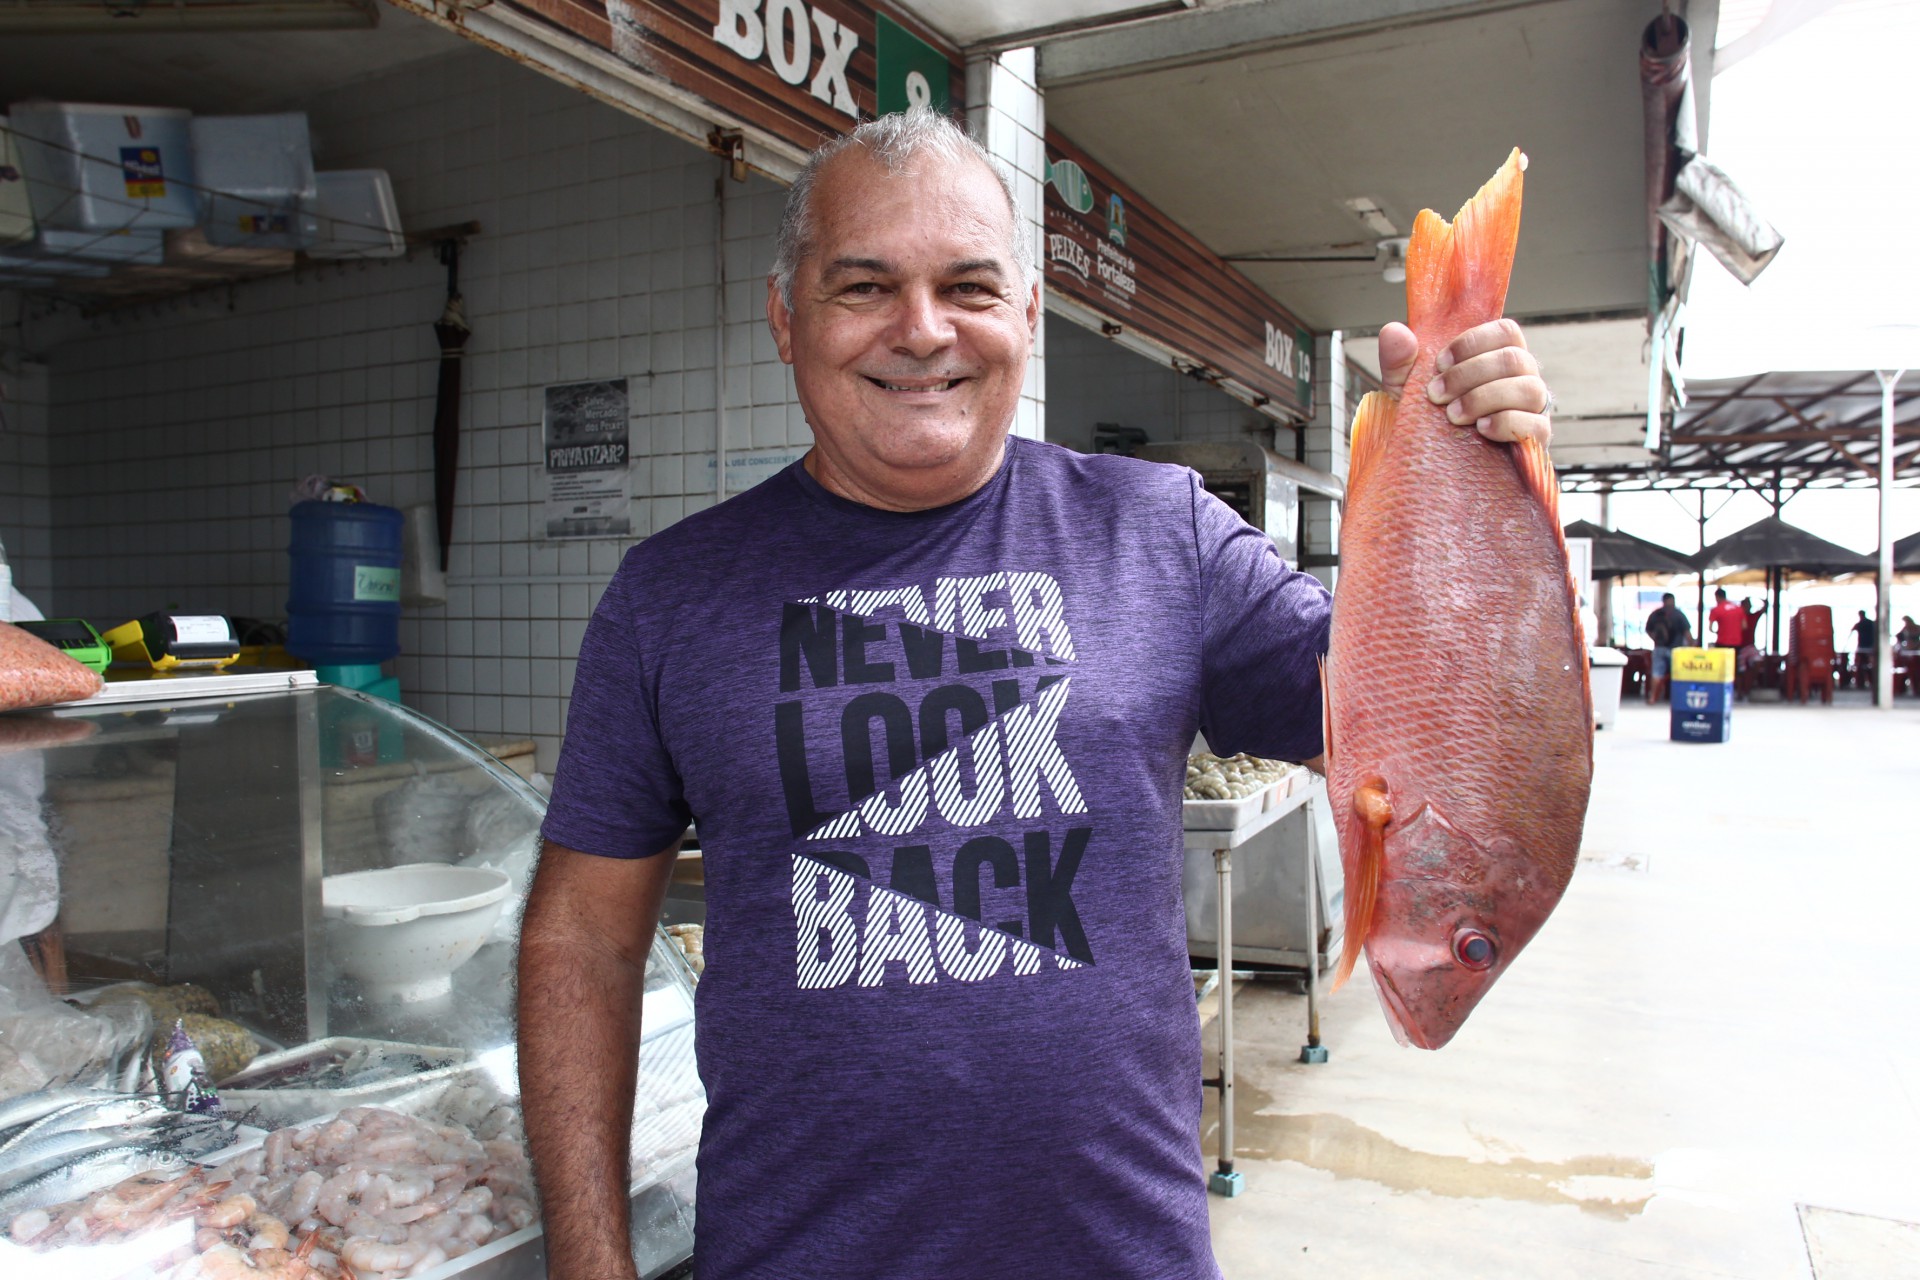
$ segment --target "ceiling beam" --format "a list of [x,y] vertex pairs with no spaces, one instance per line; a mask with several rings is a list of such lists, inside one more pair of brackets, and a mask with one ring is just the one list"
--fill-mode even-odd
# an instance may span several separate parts
[[1040,46],[1038,75],[1042,89],[1096,81],[1156,68],[1211,62],[1272,49],[1553,3],[1558,0],[1288,0],[1284,3],[1217,4],[1052,40]]
[[[1785,431],[1757,431],[1722,434],[1708,433],[1677,433],[1669,438],[1671,443],[1678,446],[1766,445],[1842,439],[1870,439],[1878,436],[1879,428],[1860,425]],[[1896,424],[1894,429],[1897,436],[1920,436],[1920,423]]]

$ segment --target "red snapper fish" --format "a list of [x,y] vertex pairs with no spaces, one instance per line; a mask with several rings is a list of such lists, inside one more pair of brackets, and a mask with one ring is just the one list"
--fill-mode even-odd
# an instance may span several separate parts
[[1377,391],[1363,398],[1353,428],[1326,684],[1329,791],[1345,869],[1346,941],[1334,985],[1347,979],[1363,946],[1387,1018],[1400,1042],[1431,1049],[1446,1044],[1559,903],[1575,866],[1591,779],[1593,722],[1586,650],[1558,512],[1558,486],[1546,446],[1537,440],[1505,445],[1453,424],[1422,390],[1437,371],[1437,357],[1460,333],[1502,315],[1517,240],[1525,158],[1518,150],[1450,223],[1428,209],[1419,213],[1407,252],[1408,313],[1419,351],[1399,401]]

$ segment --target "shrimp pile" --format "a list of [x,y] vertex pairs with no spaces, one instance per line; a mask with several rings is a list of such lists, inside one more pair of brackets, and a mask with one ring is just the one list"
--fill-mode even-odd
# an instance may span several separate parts
[[419,1275],[538,1220],[525,1146],[507,1125],[486,1125],[496,1135],[484,1140],[458,1122],[438,1123],[381,1108],[359,1107],[343,1111],[330,1121],[275,1130],[261,1144],[211,1170],[196,1166],[173,1178],[145,1173],[87,1199],[18,1214],[7,1227],[14,1242],[40,1249],[126,1236],[189,1216],[194,1219],[193,1256],[178,1260],[170,1280],[392,1280]]

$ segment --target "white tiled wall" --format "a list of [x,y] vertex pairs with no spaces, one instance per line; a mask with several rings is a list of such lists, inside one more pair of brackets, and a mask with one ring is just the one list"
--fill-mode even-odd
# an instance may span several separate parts
[[64,603],[52,587],[53,540],[48,449],[47,371],[44,365],[0,354],[0,434],[0,535],[16,587],[51,617]]
[[1047,439],[1080,450],[1090,449],[1095,424],[1104,423],[1141,428],[1154,443],[1178,440],[1239,440],[1251,437],[1268,442],[1273,421],[1212,386],[1184,375],[1067,320],[1049,316],[1047,323],[1049,349]]
[[[321,168],[387,168],[406,224],[416,230],[477,219],[483,229],[461,256],[460,280],[474,334],[466,348],[458,504],[446,606],[406,610],[396,668],[407,702],[481,737],[534,737],[541,768],[553,767],[579,638],[598,594],[631,539],[557,543],[539,537],[542,388],[555,382],[629,378],[636,537],[710,504],[715,442],[715,158],[487,51],[473,48],[308,103]],[[12,551],[14,488],[43,482],[8,465],[13,449],[49,449],[55,561],[27,520],[23,583],[56,569],[60,609],[111,624],[164,605],[274,619],[285,616],[289,487],[314,472],[364,485],[373,500],[400,507],[432,501],[431,435],[438,353],[431,329],[444,301],[445,270],[424,250],[411,260],[330,267],[96,320],[41,319],[30,336],[51,362],[51,420],[36,434],[0,435],[0,526]],[[785,189],[759,178],[727,183],[725,419],[729,449],[805,446],[811,439],[762,320],[765,274]]]

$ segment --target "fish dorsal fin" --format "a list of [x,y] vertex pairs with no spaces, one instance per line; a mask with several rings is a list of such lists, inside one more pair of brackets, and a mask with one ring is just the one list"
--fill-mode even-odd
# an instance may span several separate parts
[[1501,168],[1458,212],[1450,224],[1428,209],[1418,214],[1406,253],[1408,322],[1424,343],[1447,342],[1464,329],[1499,317],[1503,310],[1517,244],[1526,158],[1516,147]]
[[1384,391],[1372,391],[1363,396],[1357,409],[1350,433],[1349,471],[1346,484],[1349,501],[1357,489],[1363,486],[1372,467],[1384,453],[1395,413],[1395,401]]
[[[1510,445],[1515,466],[1525,487],[1542,508],[1548,526],[1563,558],[1568,554],[1559,512],[1559,486],[1547,446],[1537,438],[1529,438]],[[1570,566],[1565,580],[1567,609],[1574,620],[1574,634],[1591,643],[1592,637],[1585,637],[1579,619],[1579,591]],[[1580,671],[1584,703],[1591,721],[1592,703],[1591,680],[1588,657],[1585,652],[1576,651],[1570,662]]]
[[[1559,512],[1559,484],[1546,444],[1537,438],[1532,437],[1512,443],[1512,456],[1523,483],[1531,495],[1542,506],[1555,532],[1561,531]],[[1564,551],[1564,533],[1560,533],[1560,542]]]
[[1362,824],[1360,851],[1355,861],[1355,872],[1344,887],[1346,910],[1345,933],[1340,960],[1332,982],[1332,990],[1337,991],[1350,976],[1372,928],[1380,888],[1385,872],[1385,832],[1394,815],[1384,782],[1376,778],[1358,787],[1353,794],[1352,805]]

